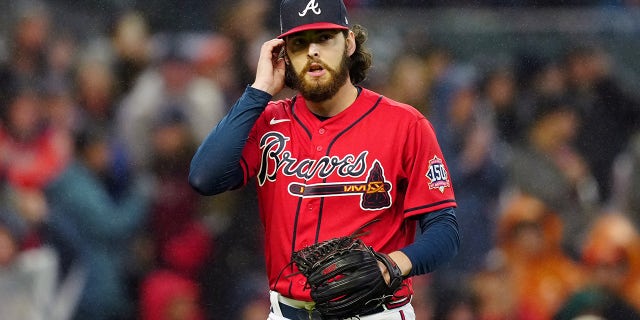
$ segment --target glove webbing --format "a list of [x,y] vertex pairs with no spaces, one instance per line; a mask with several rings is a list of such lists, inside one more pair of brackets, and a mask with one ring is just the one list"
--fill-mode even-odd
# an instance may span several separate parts
[[350,237],[344,237],[336,239],[324,241],[315,245],[304,248],[301,250],[293,253],[293,260],[297,263],[299,271],[308,277],[308,271],[317,268],[319,264],[326,260],[332,254],[353,250],[357,250],[361,245],[358,240]]

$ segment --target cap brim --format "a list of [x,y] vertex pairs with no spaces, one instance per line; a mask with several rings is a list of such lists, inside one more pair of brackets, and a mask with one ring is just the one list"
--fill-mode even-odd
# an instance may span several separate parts
[[319,22],[317,23],[307,24],[296,27],[289,30],[279,35],[277,38],[283,38],[294,33],[309,30],[333,29],[338,29],[345,30],[350,29],[345,26],[332,23],[324,22]]

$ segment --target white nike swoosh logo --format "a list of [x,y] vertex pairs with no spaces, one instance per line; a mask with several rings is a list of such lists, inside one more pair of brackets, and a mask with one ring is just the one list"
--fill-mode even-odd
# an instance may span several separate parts
[[270,125],[274,125],[280,123],[290,121],[290,119],[278,119],[272,118],[269,123]]

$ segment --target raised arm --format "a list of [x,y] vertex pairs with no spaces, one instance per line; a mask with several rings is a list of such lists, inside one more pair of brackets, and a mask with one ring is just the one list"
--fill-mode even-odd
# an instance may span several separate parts
[[273,95],[277,94],[284,86],[284,58],[279,54],[285,42],[280,39],[274,39],[263,43],[257,69],[255,82],[249,87],[226,115],[207,137],[199,147],[191,162],[189,178],[189,182],[193,188],[203,195],[214,195],[240,186],[244,180],[243,173],[240,163],[242,152],[250,132],[256,121]]

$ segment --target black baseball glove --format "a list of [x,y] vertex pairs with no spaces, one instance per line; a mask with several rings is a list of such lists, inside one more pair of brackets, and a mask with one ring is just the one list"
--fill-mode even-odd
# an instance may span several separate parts
[[[307,279],[307,285],[316,308],[324,319],[344,319],[372,312],[383,304],[389,302],[397,290],[401,287],[403,279],[401,271],[395,262],[385,254],[375,251],[353,236],[345,236],[324,241],[304,248],[293,253],[292,260],[299,270]],[[389,271],[390,279],[389,285],[384,279],[377,261],[382,262]]]

